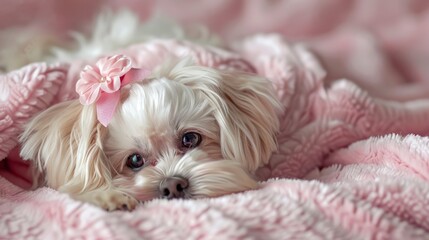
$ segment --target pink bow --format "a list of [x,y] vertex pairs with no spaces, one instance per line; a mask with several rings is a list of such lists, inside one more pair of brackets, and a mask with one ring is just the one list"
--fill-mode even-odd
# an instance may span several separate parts
[[107,57],[101,59],[96,62],[95,66],[86,65],[80,74],[80,78],[76,85],[76,91],[80,96],[80,102],[84,105],[89,105],[96,102],[97,118],[103,126],[107,127],[112,118],[120,99],[120,89],[125,85],[145,79],[150,73],[147,69],[140,69],[132,68],[131,59],[123,55],[117,55],[113,56]]

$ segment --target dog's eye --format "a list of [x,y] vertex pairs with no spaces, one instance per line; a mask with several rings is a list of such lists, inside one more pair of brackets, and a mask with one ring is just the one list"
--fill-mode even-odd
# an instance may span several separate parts
[[197,133],[193,132],[187,132],[189,133],[185,133],[182,137],[182,148],[191,149],[196,147],[200,144],[202,139],[201,140],[201,135]]
[[127,166],[128,167],[133,170],[138,170],[143,167],[144,167],[145,163],[145,161],[143,157],[139,154],[135,153],[129,156],[128,156],[126,164]]

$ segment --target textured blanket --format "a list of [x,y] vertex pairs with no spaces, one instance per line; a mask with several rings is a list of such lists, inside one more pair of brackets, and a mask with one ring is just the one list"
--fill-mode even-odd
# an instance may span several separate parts
[[[331,238],[419,239],[427,238],[429,230],[429,157],[429,137],[390,135],[359,140],[395,132],[401,134],[415,133],[422,134],[429,133],[429,100],[402,102],[385,101],[371,97],[351,82],[344,80],[336,82],[328,89],[323,86],[324,70],[312,53],[299,45],[286,44],[278,35],[261,35],[245,39],[231,52],[174,40],[155,40],[119,51],[132,57],[136,68],[140,66],[153,67],[161,63],[166,56],[192,56],[198,64],[219,68],[230,68],[253,72],[265,76],[272,81],[284,106],[284,111],[281,115],[281,132],[278,137],[279,151],[272,157],[270,164],[260,169],[257,174],[266,179],[276,177],[289,179],[274,179],[261,183],[261,189],[213,199],[189,200],[156,200],[144,203],[132,212],[120,212],[108,213],[90,205],[74,201],[67,196],[46,188],[30,192],[13,185],[4,178],[0,179],[1,198],[0,203],[1,236],[8,238],[36,237],[41,239],[50,238],[96,238],[135,239],[141,237],[148,239],[189,239],[212,238],[220,239],[255,238],[271,239],[290,238]],[[1,137],[3,154],[8,153],[16,143],[16,139],[23,122],[38,111],[58,101],[73,97],[73,83],[78,78],[72,66],[59,64],[49,65],[41,63],[28,66],[3,76],[2,90],[8,97],[3,99]],[[7,165],[14,171],[16,152],[12,151]]]
[[[194,44],[184,41],[156,39],[117,51],[133,58],[135,66],[155,67],[169,56],[192,56],[197,64],[218,68],[232,68],[255,73],[271,80],[284,107],[284,111],[280,115],[281,131],[278,137],[279,149],[272,157],[270,163],[257,171],[262,180],[260,189],[211,199],[185,200],[155,200],[143,203],[131,212],[108,212],[70,198],[49,188],[41,188],[34,191],[25,190],[30,184],[26,163],[19,160],[17,138],[25,122],[40,111],[58,102],[76,97],[74,86],[81,66],[96,59],[81,60],[70,63],[34,63],[0,76],[0,160],[0,225],[0,239],[429,239],[429,137],[429,95],[425,84],[429,79],[425,55],[428,51],[427,38],[424,26],[428,26],[429,12],[425,7],[425,1],[388,1],[391,6],[399,6],[391,2],[402,2],[399,8],[386,7],[385,11],[368,13],[373,18],[386,16],[384,20],[369,18],[364,9],[375,2],[363,0],[353,8],[351,1],[331,1],[315,3],[317,7],[303,9],[304,1],[283,1],[296,16],[303,16],[304,20],[294,21],[295,27],[283,28],[284,17],[293,15],[271,12],[271,19],[278,19],[275,23],[251,21],[245,18],[261,12],[260,3],[250,4],[240,16],[235,16],[235,23],[222,30],[230,34],[249,33],[253,31],[278,30],[284,35],[304,37],[307,47],[285,41],[280,35],[257,35],[227,43],[227,50]],[[372,25],[374,35],[341,29],[319,38],[305,38],[334,28],[342,20],[346,25],[357,21],[360,25]],[[400,30],[394,33],[384,28],[391,19],[388,13],[402,17],[403,22],[396,22]],[[224,23],[229,18],[219,18],[221,12],[231,8],[232,3],[222,3],[208,19],[217,19]],[[326,4],[330,4],[342,14],[330,15]],[[427,11],[417,20],[406,14]],[[311,16],[325,17],[326,21],[315,24]],[[245,23],[240,32],[233,31],[241,21]],[[386,58],[396,53],[394,63]]]

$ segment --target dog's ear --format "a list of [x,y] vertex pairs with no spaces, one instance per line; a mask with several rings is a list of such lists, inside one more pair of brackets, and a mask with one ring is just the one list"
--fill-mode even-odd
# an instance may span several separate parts
[[276,135],[279,129],[278,113],[280,108],[280,104],[277,99],[270,82],[266,79],[249,74],[233,72],[220,72],[219,86],[224,104],[218,107],[215,116],[220,126],[221,142],[222,150],[225,157],[240,160],[252,173],[263,164],[267,163],[272,154],[277,148]]
[[272,84],[266,79],[253,75],[241,72],[234,72],[222,71],[206,67],[189,65],[189,59],[178,63],[164,76],[178,81],[181,83],[190,87],[196,91],[200,91],[210,103],[214,110],[214,114],[217,121],[220,126],[220,137],[222,152],[224,158],[237,160],[252,173],[263,164],[267,163],[273,151],[277,150],[276,134],[279,129],[279,123],[277,114],[280,108],[280,104],[274,92]]
[[78,99],[58,104],[42,112],[34,118],[27,124],[23,133],[20,138],[21,144],[21,156],[27,160],[32,160],[39,172],[43,173],[47,185],[64,192],[73,193],[77,193],[96,188],[106,184],[106,180],[111,179],[110,173],[103,150],[102,142],[107,134],[107,129],[100,124],[97,120],[94,106],[84,106],[80,104]]

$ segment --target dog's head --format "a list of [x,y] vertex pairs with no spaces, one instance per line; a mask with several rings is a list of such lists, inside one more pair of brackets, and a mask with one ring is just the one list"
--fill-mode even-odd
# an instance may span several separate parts
[[140,200],[147,200],[160,197],[169,198],[185,198],[210,197],[256,188],[257,184],[254,173],[257,168],[266,163],[276,147],[275,135],[279,126],[277,115],[278,103],[270,83],[264,78],[240,72],[225,71],[190,64],[185,60],[169,67],[162,67],[157,70],[143,83],[134,83],[122,92],[121,99],[110,124],[105,128],[97,121],[94,106],[83,106],[76,100],[58,105],[37,116],[28,126],[22,137],[23,142],[22,155],[26,158],[35,160],[40,171],[44,173],[47,184],[53,187],[76,191],[108,185],[116,187]]

